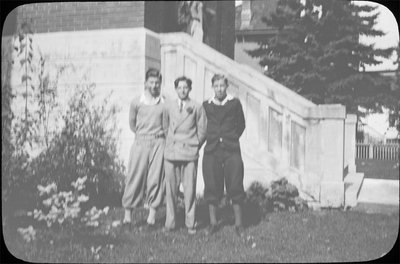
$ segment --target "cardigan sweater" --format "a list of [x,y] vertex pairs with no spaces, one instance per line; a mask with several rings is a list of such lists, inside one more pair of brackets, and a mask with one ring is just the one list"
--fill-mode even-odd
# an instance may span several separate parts
[[203,102],[203,106],[205,110],[207,118],[207,128],[206,145],[204,149],[205,153],[214,151],[219,146],[224,149],[231,151],[240,151],[239,139],[245,128],[245,119],[241,103],[236,97],[231,100],[228,100],[224,105],[217,105],[210,101]]

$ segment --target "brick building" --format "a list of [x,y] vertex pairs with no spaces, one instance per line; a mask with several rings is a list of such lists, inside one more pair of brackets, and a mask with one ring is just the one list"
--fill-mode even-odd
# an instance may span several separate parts
[[[20,27],[23,23],[27,23],[32,32],[33,44],[43,57],[45,61],[45,71],[52,83],[57,83],[57,100],[60,110],[64,109],[76,86],[87,84],[93,84],[98,102],[112,92],[111,102],[119,104],[121,108],[116,117],[118,121],[118,128],[121,132],[119,139],[120,144],[119,153],[123,159],[128,158],[130,142],[134,140],[127,121],[130,100],[143,92],[144,74],[149,67],[156,67],[164,72],[166,56],[162,51],[162,33],[183,32],[182,26],[178,24],[178,9],[179,1],[164,1],[160,2],[152,1],[111,1],[109,2],[68,2],[32,3],[18,6],[9,13],[3,26],[2,43],[2,52],[8,50],[15,53],[11,46],[5,44],[10,42],[11,37]],[[234,50],[234,37],[235,5],[234,1],[210,1],[204,3],[204,7],[210,10],[213,15],[208,21],[206,44],[228,57],[233,58]],[[17,96],[14,101],[17,113],[23,113],[22,104],[25,87],[21,81],[22,75],[27,74],[26,69],[19,67],[20,63],[13,63],[11,71],[12,89]],[[188,60],[184,68],[177,68],[178,62],[171,66],[175,71],[174,75],[164,77],[162,90],[165,95],[173,86],[173,79],[184,74],[191,75],[187,71],[190,67]],[[33,57],[38,59],[39,53],[35,53]],[[25,52],[15,56],[26,56]],[[60,69],[68,69],[59,74]],[[176,35],[186,36],[185,32]],[[19,57],[15,60],[23,59]]]
[[[38,33],[68,31],[79,31],[122,28],[133,28],[144,27],[158,33],[182,31],[177,21],[178,15],[178,1],[116,1],[114,2],[64,2],[38,3],[26,4],[18,7],[10,13],[7,19],[11,24],[16,23],[19,25],[24,22],[29,22],[34,33]],[[215,15],[210,20],[208,35],[206,43],[227,56],[233,59],[235,31],[234,27],[235,19],[235,10],[234,1],[208,1],[204,3],[204,7],[213,11]],[[11,25],[12,30],[5,30],[6,34],[12,32],[15,26]]]

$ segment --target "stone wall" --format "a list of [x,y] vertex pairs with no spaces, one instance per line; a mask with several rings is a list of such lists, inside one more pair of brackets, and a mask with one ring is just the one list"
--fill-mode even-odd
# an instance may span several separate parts
[[[54,110],[54,114],[64,111],[68,101],[77,85],[95,85],[96,103],[100,103],[105,97],[109,97],[110,103],[116,104],[119,110],[117,117],[117,128],[120,132],[118,153],[122,160],[127,161],[129,154],[129,148],[134,139],[128,123],[128,113],[130,101],[136,96],[140,95],[144,89],[145,71],[150,67],[160,68],[160,45],[156,34],[144,28],[136,28],[132,29],[114,29],[68,32],[40,33],[33,35],[33,42],[45,59],[45,70],[49,75],[50,83],[57,83],[57,95],[56,99],[59,106]],[[14,100],[13,109],[18,113],[23,113],[22,104],[25,87],[21,82],[21,77],[25,69],[19,67],[19,63],[14,63],[11,78],[13,90],[17,96]],[[53,119],[52,128],[58,124]],[[60,73],[61,68],[65,69]],[[6,41],[6,37],[1,40]]]

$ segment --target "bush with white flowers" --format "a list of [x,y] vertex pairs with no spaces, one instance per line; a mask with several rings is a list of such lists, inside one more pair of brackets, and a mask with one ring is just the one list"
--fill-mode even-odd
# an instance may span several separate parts
[[[98,227],[100,223],[99,222],[100,217],[108,214],[109,208],[108,206],[102,209],[98,209],[93,207],[85,212],[82,212],[81,205],[89,200],[90,197],[81,192],[85,190],[85,183],[88,177],[79,178],[71,183],[73,190],[68,192],[65,191],[57,192],[57,187],[55,183],[45,186],[37,185],[40,197],[43,197],[42,203],[45,209],[46,210],[36,209],[27,213],[28,216],[33,216],[33,218],[39,221],[45,221],[48,227],[50,227],[54,224],[58,224],[62,226],[69,224],[75,228],[78,228],[83,226],[90,227]],[[32,226],[26,229],[21,228],[17,229],[28,243],[36,237],[31,235],[34,230]]]
[[36,239],[36,230],[30,225],[29,227],[25,228],[19,228],[17,229],[18,233],[20,233],[24,240],[28,242],[32,241]]

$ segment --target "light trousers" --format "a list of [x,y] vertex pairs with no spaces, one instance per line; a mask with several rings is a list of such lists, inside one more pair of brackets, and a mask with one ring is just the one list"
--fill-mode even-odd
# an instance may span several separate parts
[[165,168],[166,190],[166,217],[165,228],[172,229],[176,228],[177,200],[177,196],[180,183],[182,183],[184,191],[185,221],[186,228],[195,228],[195,213],[196,205],[195,201],[196,195],[197,162],[198,161],[173,161],[165,160],[164,163]]
[[126,209],[136,208],[141,205],[144,200],[144,207],[150,207],[155,209],[160,206],[163,201],[163,197],[165,193],[164,170],[164,152],[165,142],[164,138],[145,139],[137,138],[131,147],[129,161],[128,169],[125,181],[125,187],[124,194],[122,198],[122,206]]

